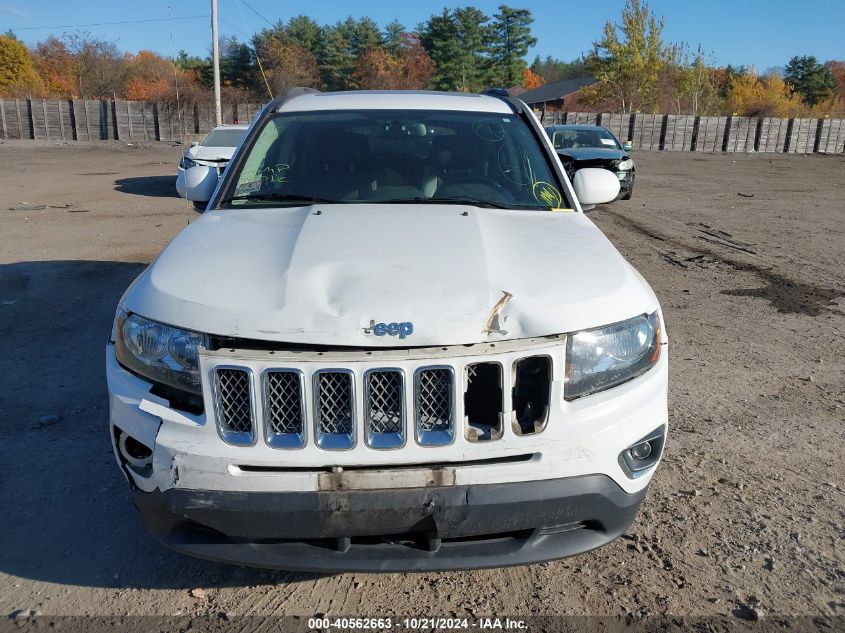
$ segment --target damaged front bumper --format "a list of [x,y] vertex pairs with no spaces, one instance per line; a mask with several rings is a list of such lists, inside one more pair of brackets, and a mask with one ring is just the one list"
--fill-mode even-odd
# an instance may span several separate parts
[[[513,384],[507,373],[524,354],[543,355],[551,361],[548,419],[531,434],[520,434],[512,424],[503,424],[500,437],[479,442],[459,426],[449,446],[425,446],[411,430],[404,446],[386,451],[360,441],[345,451],[323,450],[311,438],[298,450],[274,448],[259,431],[251,444],[231,445],[220,436],[207,387],[205,413],[191,414],[172,408],[168,401],[151,393],[151,385],[120,367],[110,345],[106,354],[112,438],[127,434],[153,450],[150,469],[141,473],[114,451],[133,490],[133,498],[148,529],[161,541],[179,552],[215,560],[261,567],[323,571],[390,571],[490,567],[530,563],[573,555],[601,546],[619,536],[633,520],[657,463],[634,476],[625,469],[619,453],[658,429],[664,434],[667,426],[667,361],[665,353],[652,371],[614,389],[571,402],[563,399],[563,352],[559,340],[531,349],[497,346],[495,352],[437,359],[454,364],[454,375],[463,376],[470,363],[495,360],[504,367],[506,385]],[[204,355],[203,366],[209,377],[215,367],[237,364],[260,376],[274,356],[241,350]],[[412,376],[415,363],[429,363],[429,359],[388,360]],[[370,364],[389,361],[349,362],[360,385]],[[462,397],[457,397],[455,419],[460,426],[468,415]],[[322,367],[300,363],[306,374]],[[505,389],[506,411],[510,411],[510,390]]]
[[175,489],[155,493],[135,492],[133,498],[149,531],[163,543],[180,552],[217,561],[258,567],[327,572],[349,571],[380,572],[481,568],[533,563],[574,555],[602,546],[622,534],[633,519],[645,495],[645,488],[630,495],[605,475],[592,475],[562,479],[485,485],[323,492],[230,492]]

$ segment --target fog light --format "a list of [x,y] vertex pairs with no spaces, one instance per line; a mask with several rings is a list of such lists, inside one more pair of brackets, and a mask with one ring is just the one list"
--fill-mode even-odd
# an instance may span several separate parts
[[636,445],[631,448],[630,451],[632,457],[637,460],[645,460],[650,456],[652,452],[652,448],[651,443],[646,441]]
[[627,476],[631,479],[635,479],[647,473],[659,461],[662,454],[665,442],[666,426],[661,426],[629,446],[619,454],[618,463]]

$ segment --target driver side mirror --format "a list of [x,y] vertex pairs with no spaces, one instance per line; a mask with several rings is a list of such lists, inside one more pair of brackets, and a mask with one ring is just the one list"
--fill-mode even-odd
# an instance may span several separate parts
[[582,207],[612,202],[618,197],[620,190],[620,184],[617,176],[612,172],[599,168],[583,168],[576,172],[572,182],[575,193]]
[[215,168],[202,165],[197,165],[185,171],[185,197],[189,200],[196,202],[206,203],[210,200],[215,189],[218,183],[219,177]]
[[632,146],[632,141],[628,140],[623,143],[623,150],[627,152],[632,150],[633,144]]

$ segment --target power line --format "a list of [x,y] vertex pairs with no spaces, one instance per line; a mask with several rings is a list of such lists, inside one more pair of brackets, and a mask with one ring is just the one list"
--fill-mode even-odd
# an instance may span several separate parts
[[45,26],[15,27],[11,30],[17,31],[30,30],[56,29],[85,27],[118,25],[157,22],[165,22],[173,20],[182,20],[209,19],[209,15],[200,15],[198,16],[190,16],[167,18],[155,18],[136,20],[132,20],[108,22],[81,24]]
[[271,26],[275,26],[276,25],[259,12],[253,7],[245,0],[241,0],[242,3],[254,13],[266,22]]

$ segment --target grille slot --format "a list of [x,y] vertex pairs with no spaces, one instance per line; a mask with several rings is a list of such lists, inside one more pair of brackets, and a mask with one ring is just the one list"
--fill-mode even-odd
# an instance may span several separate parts
[[219,432],[221,436],[227,443],[239,445],[249,445],[253,443],[254,437],[253,431],[254,403],[252,388],[252,375],[250,370],[242,368],[226,367],[217,367],[213,371],[215,400],[215,409]]
[[497,362],[481,362],[467,365],[465,374],[464,405],[465,427],[465,437],[470,441],[487,441],[501,438],[503,430],[503,386],[502,365]]
[[300,448],[306,444],[306,430],[304,405],[303,381],[301,373],[296,370],[267,370],[263,377],[263,402],[266,442],[274,448]]
[[454,438],[454,398],[453,394],[454,386],[454,374],[452,368],[447,366],[418,368],[415,374],[415,407],[417,439],[420,444],[429,446],[450,444]]
[[365,384],[365,396],[364,409],[367,443],[370,447],[380,449],[401,447],[405,441],[404,376],[402,371],[397,369],[377,369],[367,371],[364,378]]
[[348,370],[331,370],[320,370],[314,374],[314,387],[316,442],[322,448],[331,450],[348,449],[355,445],[354,389],[352,372]]

